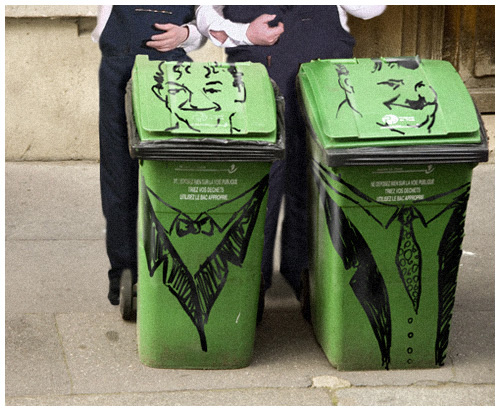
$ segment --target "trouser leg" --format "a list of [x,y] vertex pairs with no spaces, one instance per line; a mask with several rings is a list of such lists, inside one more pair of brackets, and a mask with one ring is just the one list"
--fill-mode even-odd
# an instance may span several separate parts
[[130,76],[131,65],[134,61],[129,58],[103,58],[99,72],[100,84],[100,115],[99,122],[100,144],[100,175],[102,208],[106,223],[106,248],[111,267],[108,274],[110,281],[116,285],[122,270],[129,267],[137,277],[137,248],[136,230],[138,193],[137,189],[138,171],[137,161],[132,159],[129,154],[126,119],[124,106],[125,98],[125,88]]
[[285,204],[280,246],[281,258],[280,270],[282,274],[298,296],[300,295],[300,282],[301,272],[308,267],[307,210],[307,160],[304,123],[297,115],[297,105],[289,104],[290,107],[285,116],[286,126],[286,152],[284,160],[274,163],[270,171],[269,196],[266,217],[264,247],[262,270],[265,281],[266,289],[270,287],[273,270],[273,257],[281,203],[284,195]]
[[272,164],[270,172],[266,218],[264,230],[264,244],[262,264],[261,267],[266,290],[272,285],[272,277],[274,265],[274,252],[278,223],[279,215],[283,194],[283,161],[277,161]]
[[301,272],[308,267],[308,243],[307,232],[308,228],[307,195],[307,159],[305,137],[305,126],[295,110],[290,110],[286,118],[287,124],[287,137],[286,160],[283,172],[285,199],[284,216],[281,239],[281,263],[280,270],[298,296],[300,295],[300,282]]

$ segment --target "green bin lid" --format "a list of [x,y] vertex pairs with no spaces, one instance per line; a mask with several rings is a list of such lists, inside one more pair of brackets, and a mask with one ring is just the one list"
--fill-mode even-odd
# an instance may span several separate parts
[[280,128],[283,106],[282,97],[262,64],[245,62],[233,64],[198,62],[176,62],[151,60],[145,55],[137,55],[133,69],[126,98],[130,148],[133,157],[162,159],[183,159],[223,161],[236,161],[243,155],[240,160],[282,157],[283,141]]
[[178,135],[191,136],[216,135],[242,137],[261,134],[265,138],[276,130],[276,113],[273,89],[264,66],[259,64],[241,63],[235,65],[214,63],[150,61],[147,56],[141,55],[136,58],[132,76],[132,86],[133,104],[136,122],[141,126],[143,139],[155,139]]
[[[461,78],[449,62],[437,60],[427,60],[416,57],[401,57],[397,58],[318,60],[302,64],[297,78],[303,109],[311,130],[318,142],[326,150],[385,148],[386,155],[390,155],[387,147],[395,147],[401,154],[406,146],[415,156],[415,150],[424,147],[419,161],[425,161],[430,152],[426,146],[446,145],[448,149],[466,144],[484,144],[485,137],[479,121],[475,106]],[[372,151],[374,155],[379,155],[380,151]],[[370,154],[365,150],[362,155]],[[447,161],[451,158],[448,151]]]

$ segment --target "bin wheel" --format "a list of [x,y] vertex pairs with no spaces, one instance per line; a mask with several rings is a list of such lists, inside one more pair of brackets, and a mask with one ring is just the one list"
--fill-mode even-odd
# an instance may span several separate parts
[[311,317],[310,294],[309,273],[307,269],[304,269],[301,274],[301,286],[300,299],[301,311],[303,316],[305,320],[311,323]]
[[130,321],[134,321],[136,317],[136,311],[134,301],[136,297],[134,291],[134,284],[132,271],[130,269],[126,269],[122,271],[120,283],[120,312],[123,320]]

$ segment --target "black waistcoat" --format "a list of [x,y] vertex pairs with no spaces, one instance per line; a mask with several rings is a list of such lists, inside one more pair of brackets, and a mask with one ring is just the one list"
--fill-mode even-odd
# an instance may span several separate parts
[[341,25],[337,6],[300,5],[294,6],[247,6],[232,5],[224,7],[224,17],[234,22],[249,23],[262,14],[277,14],[276,19],[269,25],[274,26],[279,22],[283,22],[285,30],[276,44],[272,46],[242,46],[226,49],[229,61],[248,61],[261,62],[267,66],[271,75],[276,78],[293,73],[294,77],[300,64],[314,59],[351,58],[353,53],[354,39]]
[[[103,55],[110,56],[120,56],[142,54],[148,54],[151,59],[166,59],[166,53],[159,52],[146,46],[145,43],[150,40],[152,35],[162,33],[153,26],[156,23],[164,24],[169,23],[180,25],[190,22],[194,17],[194,6],[138,5],[140,6],[113,6],[111,14],[100,39],[100,45]],[[168,60],[185,59],[186,54],[183,49],[178,48],[168,52]]]

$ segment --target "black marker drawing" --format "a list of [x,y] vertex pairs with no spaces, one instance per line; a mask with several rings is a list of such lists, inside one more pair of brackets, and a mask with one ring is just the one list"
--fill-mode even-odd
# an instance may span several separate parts
[[[162,266],[163,282],[177,299],[197,329],[199,335],[202,350],[207,352],[207,343],[204,329],[208,321],[210,312],[225,285],[231,264],[240,268],[245,260],[250,240],[258,217],[260,208],[268,187],[268,174],[262,180],[237,197],[201,213],[194,219],[180,210],[173,207],[163,200],[142,182],[145,195],[145,214],[148,218],[144,221],[144,245],[150,277],[153,277],[157,270]],[[191,272],[175,246],[176,238],[182,238],[188,235],[197,235],[201,237],[199,241],[217,242],[213,246],[213,251],[198,268],[196,272]],[[156,199],[164,209],[170,211],[169,215],[174,216],[171,221],[166,222],[165,212],[161,222],[152,206],[150,196]],[[212,216],[225,206],[229,206],[232,213],[224,224],[217,223],[218,219]],[[217,239],[222,235],[222,240]]]
[[418,314],[418,310],[421,292],[422,256],[421,250],[414,233],[413,226],[413,220],[417,218],[417,210],[412,207],[407,207],[403,206],[398,211],[397,218],[401,226],[395,262],[401,279],[406,289],[408,295],[412,302],[415,313]]
[[[425,264],[422,258],[422,253],[413,229],[413,224],[419,222],[425,229],[450,209],[452,213],[440,242],[437,258],[439,262],[438,299],[437,305],[438,319],[435,353],[435,365],[443,365],[448,341],[459,263],[462,252],[461,244],[464,233],[465,213],[470,191],[470,183],[422,200],[415,200],[412,204],[406,205],[389,204],[374,200],[314,160],[312,167],[314,180],[319,190],[333,247],[342,259],[345,269],[357,269],[349,284],[368,318],[380,348],[383,368],[389,369],[392,331],[391,327],[390,300],[384,278],[392,273],[381,273],[369,246],[356,226],[347,216],[337,202],[340,197],[347,199],[359,207],[381,227],[386,230],[394,221],[400,222],[400,235],[395,254],[395,265],[414,312],[418,315],[419,303],[422,291],[422,268]],[[425,212],[418,206],[432,203],[438,199],[448,202],[436,213],[434,209]],[[379,210],[386,214],[387,207],[395,209],[390,218],[384,222]],[[409,324],[414,321],[410,317]]]
[[176,123],[164,131],[170,131],[185,127],[194,132],[202,132],[201,126],[207,127],[228,127],[231,134],[241,131],[236,125],[236,118],[239,110],[243,110],[246,99],[246,89],[243,80],[243,73],[239,72],[235,65],[221,65],[217,63],[206,63],[202,65],[197,65],[187,62],[179,62],[174,65],[161,61],[158,66],[158,70],[154,78],[155,83],[151,88],[157,98],[164,102],[166,107],[176,117]]
[[373,112],[385,113],[376,124],[382,128],[386,128],[393,132],[405,135],[405,129],[426,128],[430,133],[434,124],[438,106],[438,99],[436,91],[422,79],[415,79],[404,75],[406,70],[417,70],[420,66],[420,61],[416,59],[373,59],[374,65],[373,70],[366,75],[366,81],[360,82],[355,85],[351,84],[350,73],[346,64],[335,64],[338,77],[338,82],[345,95],[345,99],[337,107],[337,119],[343,107],[348,106],[353,112],[362,117],[364,113]]
[[466,210],[469,194],[469,189],[458,197],[456,202],[452,204],[453,212],[445,230],[440,244],[438,253],[439,261],[438,284],[439,310],[435,351],[435,363],[438,365],[443,365],[445,360],[453,308],[460,260],[462,254],[461,247],[462,239],[464,235],[464,223]]

